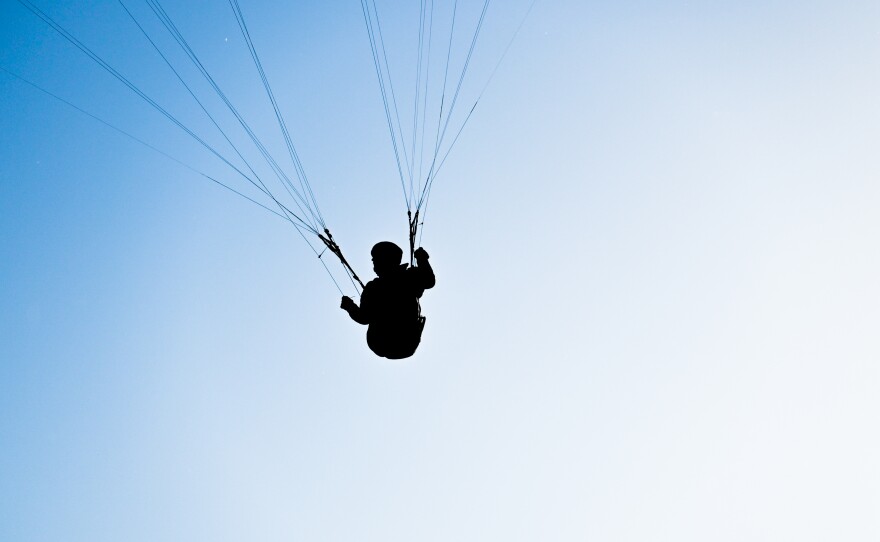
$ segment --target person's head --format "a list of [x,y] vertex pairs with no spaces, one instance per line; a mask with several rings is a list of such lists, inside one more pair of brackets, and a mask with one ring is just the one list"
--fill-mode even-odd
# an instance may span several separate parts
[[401,265],[401,261],[403,254],[402,249],[392,242],[383,241],[375,244],[371,251],[374,271],[380,277],[390,272],[397,270]]

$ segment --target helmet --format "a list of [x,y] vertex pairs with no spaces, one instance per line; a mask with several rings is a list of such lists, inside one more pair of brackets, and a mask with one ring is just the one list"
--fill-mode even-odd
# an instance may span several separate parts
[[375,262],[378,262],[389,265],[395,265],[400,264],[403,254],[403,252],[401,248],[392,242],[387,241],[383,241],[374,245],[371,251],[371,254]]

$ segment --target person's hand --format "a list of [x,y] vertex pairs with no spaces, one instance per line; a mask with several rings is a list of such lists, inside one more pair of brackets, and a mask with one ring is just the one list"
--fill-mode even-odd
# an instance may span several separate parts
[[343,296],[342,298],[340,307],[348,312],[352,309],[357,307],[356,303],[348,296]]
[[416,249],[414,253],[415,258],[418,260],[427,260],[429,259],[429,255],[425,249],[421,248]]

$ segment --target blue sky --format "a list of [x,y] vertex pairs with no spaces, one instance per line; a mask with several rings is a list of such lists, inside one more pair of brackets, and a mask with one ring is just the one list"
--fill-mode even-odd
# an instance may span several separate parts
[[[378,359],[365,347],[364,332],[338,308],[339,292],[291,226],[125,137],[0,72],[0,540],[694,540],[876,540],[880,534],[879,323],[880,319],[880,183],[880,6],[875,2],[538,2],[437,180],[423,237],[439,279],[422,303],[429,322],[418,354],[403,363]],[[362,277],[370,278],[369,248],[380,239],[405,243],[406,215],[359,3],[248,2],[242,8],[328,224]],[[211,175],[235,180],[228,169],[15,2],[5,1],[0,19],[0,64]],[[181,118],[209,135],[209,126],[114,1],[37,3]],[[169,2],[164,5],[224,88],[280,157],[283,143],[226,2]],[[494,2],[464,92],[473,100],[529,4]],[[392,65],[414,74],[411,43],[418,26],[418,8],[395,9],[382,0]],[[144,4],[126,2],[148,21]],[[478,3],[461,2],[471,16]]]

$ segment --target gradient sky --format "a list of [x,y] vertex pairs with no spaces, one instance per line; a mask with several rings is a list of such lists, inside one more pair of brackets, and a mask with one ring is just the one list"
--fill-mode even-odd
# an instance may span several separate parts
[[[424,236],[439,282],[422,300],[428,324],[417,356],[397,363],[373,357],[359,328],[338,308],[339,294],[313,254],[289,225],[131,140],[0,72],[0,535],[3,541],[540,541],[877,541],[880,531],[880,2],[868,1],[611,2],[539,0],[437,181]],[[378,240],[406,241],[405,210],[358,1],[298,2],[242,0],[243,10],[327,221],[360,275],[370,278],[369,248]],[[0,64],[203,171],[231,180],[229,170],[13,0],[0,7]],[[187,122],[210,133],[189,99],[113,0],[41,1],[35,3]],[[226,2],[167,0],[166,8],[219,81],[280,156],[283,144]],[[472,101],[528,5],[528,0],[494,2],[466,90]],[[417,8],[383,1],[392,64],[412,71]],[[131,7],[149,21],[145,5],[130,0]]]

